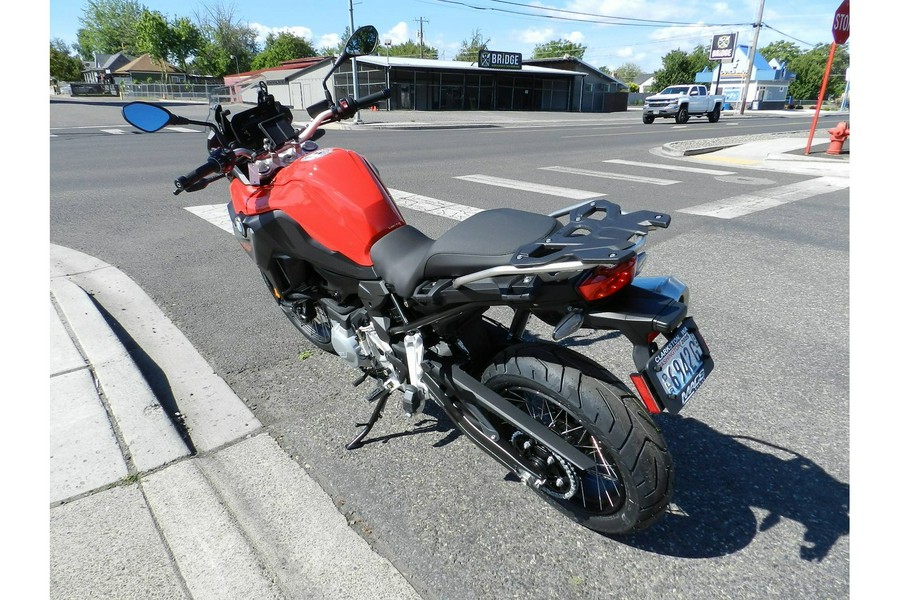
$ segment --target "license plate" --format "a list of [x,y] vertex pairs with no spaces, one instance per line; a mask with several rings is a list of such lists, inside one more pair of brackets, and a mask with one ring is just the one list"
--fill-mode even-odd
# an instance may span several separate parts
[[692,318],[686,318],[665,346],[651,356],[644,373],[654,389],[657,397],[669,412],[676,413],[690,400],[705,381],[714,365],[707,346]]

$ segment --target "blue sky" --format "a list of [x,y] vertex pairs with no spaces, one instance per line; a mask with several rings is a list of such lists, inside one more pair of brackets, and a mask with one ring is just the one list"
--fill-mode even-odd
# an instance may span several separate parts
[[[373,24],[380,30],[382,40],[389,38],[395,41],[417,40],[420,19],[424,19],[423,28],[425,43],[438,49],[441,58],[452,59],[463,41],[469,39],[477,28],[490,42],[489,49],[522,53],[528,58],[536,45],[563,37],[587,46],[585,62],[614,69],[627,62],[635,63],[648,73],[661,67],[661,58],[672,49],[692,50],[695,45],[708,43],[713,35],[738,31],[740,44],[750,44],[760,0],[545,0],[540,2],[485,0],[361,0],[353,4],[354,25]],[[205,6],[222,5],[233,9],[235,18],[258,30],[261,43],[267,33],[287,30],[311,40],[315,47],[333,45],[350,23],[349,0],[294,0],[290,2],[237,2],[230,0],[146,0],[140,3],[169,17],[195,17],[205,12]],[[841,0],[766,0],[762,20],[767,26],[760,31],[759,46],[782,39],[796,43],[804,51],[819,43],[831,44],[832,18]],[[59,38],[70,44],[75,41],[88,0],[49,0],[50,39]]]

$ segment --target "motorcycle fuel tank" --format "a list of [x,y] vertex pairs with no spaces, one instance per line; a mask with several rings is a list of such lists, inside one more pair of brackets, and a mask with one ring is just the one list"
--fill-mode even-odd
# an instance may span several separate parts
[[331,251],[340,253],[359,265],[371,267],[372,263],[369,253],[372,245],[387,233],[405,224],[394,202],[368,163],[358,153],[336,148],[326,148],[309,153],[278,172],[270,184],[248,187],[235,178],[231,183],[231,195],[236,214],[256,215],[275,210],[281,210],[290,216],[317,242]]

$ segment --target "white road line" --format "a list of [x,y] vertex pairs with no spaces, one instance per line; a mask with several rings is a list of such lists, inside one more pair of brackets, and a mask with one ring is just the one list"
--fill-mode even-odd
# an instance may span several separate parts
[[822,177],[780,187],[763,190],[750,194],[745,194],[678,210],[678,212],[727,219],[733,218],[826,193],[848,188],[850,184],[849,178],[831,177]]
[[603,172],[568,167],[556,166],[541,167],[542,170],[546,170],[570,174],[580,175],[617,180],[627,181],[655,185],[670,185],[682,183],[676,180],[663,179],[641,176]]
[[716,175],[732,175],[736,172],[721,170],[682,166],[659,163],[651,163],[632,161],[621,159],[610,159],[602,162],[617,164],[643,167],[703,174]]
[[[461,221],[483,210],[482,209],[444,201],[413,193],[395,189],[388,189],[391,195],[398,206],[424,213]],[[200,217],[230,234],[234,234],[226,204],[213,204],[187,207],[185,209],[195,215]]]
[[396,189],[388,189],[395,202],[399,206],[425,213],[444,217],[460,221],[482,211],[483,209],[448,202],[433,198]]
[[214,204],[212,205],[205,205],[185,207],[186,210],[200,217],[230,234],[234,234],[226,204]]
[[174,132],[195,133],[200,133],[200,130],[193,129],[189,128],[177,127],[166,127],[160,131],[169,132]]
[[475,175],[461,176],[454,177],[457,179],[490,185],[543,194],[572,199],[581,200],[605,196],[605,194],[589,191],[545,185],[521,181],[476,174]]
[[118,135],[123,135],[129,133],[121,129],[101,129],[101,131],[109,134]]

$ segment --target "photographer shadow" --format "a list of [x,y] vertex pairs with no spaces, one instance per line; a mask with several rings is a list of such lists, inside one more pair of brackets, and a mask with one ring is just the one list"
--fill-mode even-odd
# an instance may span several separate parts
[[[730,554],[749,545],[758,533],[770,529],[785,518],[805,526],[804,538],[798,541],[800,558],[807,561],[822,561],[841,537],[849,534],[849,484],[838,481],[818,465],[800,454],[755,438],[725,435],[692,418],[668,416],[659,421],[675,461],[676,491],[669,513],[653,527],[621,540],[634,547],[662,554],[687,558],[706,558]],[[760,524],[750,507],[767,511]]]

